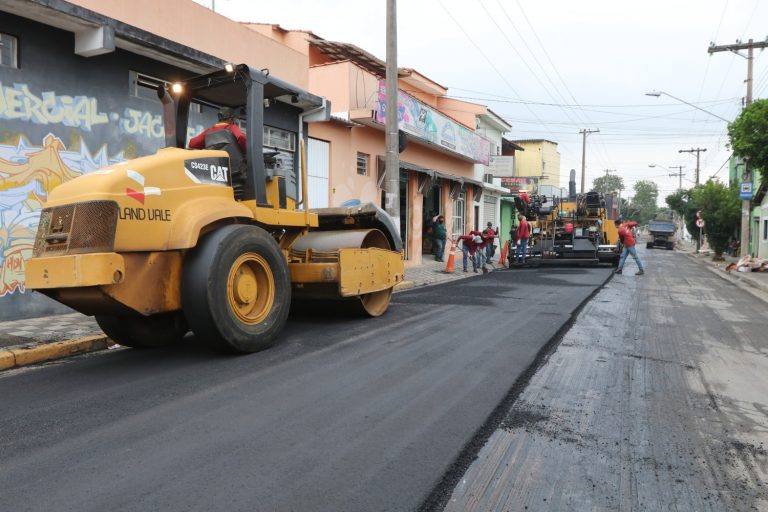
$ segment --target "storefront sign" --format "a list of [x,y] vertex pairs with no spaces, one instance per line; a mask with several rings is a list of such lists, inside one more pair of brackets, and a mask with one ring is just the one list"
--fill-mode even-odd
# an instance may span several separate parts
[[[402,91],[398,91],[398,127],[406,133],[440,146],[488,166],[490,154],[490,141],[472,131]],[[384,80],[379,80],[377,109],[375,115],[376,122],[386,124],[386,86]]]
[[489,168],[488,166],[489,173],[496,177],[510,177],[514,176],[514,156],[501,156],[495,155],[489,157]]
[[538,194],[538,185],[539,177],[501,177],[501,186],[510,189],[511,194],[515,195],[523,190],[530,194]]

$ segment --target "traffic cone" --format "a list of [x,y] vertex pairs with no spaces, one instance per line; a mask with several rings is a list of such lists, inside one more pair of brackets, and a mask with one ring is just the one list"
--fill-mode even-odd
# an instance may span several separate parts
[[451,239],[451,244],[445,270],[446,273],[453,273],[454,269],[455,261],[456,247],[456,243]]
[[508,243],[504,243],[500,254],[499,265],[500,263],[503,267],[506,263],[507,259],[507,253],[509,244]]

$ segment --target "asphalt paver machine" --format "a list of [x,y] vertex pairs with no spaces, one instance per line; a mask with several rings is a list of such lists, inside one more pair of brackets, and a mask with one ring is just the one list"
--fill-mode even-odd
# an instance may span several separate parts
[[[66,182],[52,191],[42,211],[33,254],[26,267],[27,286],[88,315],[93,315],[105,333],[120,344],[132,347],[152,347],[180,341],[189,330],[218,347],[247,354],[272,345],[286,322],[293,299],[314,300],[319,307],[342,302],[372,317],[386,312],[394,286],[404,279],[401,241],[394,223],[387,214],[372,204],[351,208],[308,210],[306,159],[302,148],[300,157],[289,163],[278,152],[265,149],[265,117],[297,134],[300,149],[307,122],[329,119],[330,103],[258,70],[241,65],[157,88],[162,103],[166,146],[155,154],[113,165]],[[229,129],[208,132],[203,150],[185,150],[191,110],[233,108],[247,136],[247,149],[244,154]]]
[[528,252],[530,265],[582,265],[617,264],[619,259],[618,246],[618,233],[614,221],[609,219],[603,196],[595,191],[580,195],[574,193],[567,197],[550,197],[534,195],[527,205],[516,197],[516,206],[531,224],[531,235]]

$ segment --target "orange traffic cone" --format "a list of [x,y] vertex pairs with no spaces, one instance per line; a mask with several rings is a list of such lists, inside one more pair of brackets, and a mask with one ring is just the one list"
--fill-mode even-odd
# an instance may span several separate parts
[[509,248],[509,243],[504,243],[501,252],[499,262],[499,264],[503,266],[506,264],[507,258],[508,246]]
[[453,273],[455,263],[456,245],[455,241],[451,240],[451,244],[445,270],[446,273]]

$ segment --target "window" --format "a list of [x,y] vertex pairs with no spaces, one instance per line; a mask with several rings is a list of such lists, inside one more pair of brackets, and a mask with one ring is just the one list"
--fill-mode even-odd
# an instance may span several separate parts
[[14,68],[18,68],[18,39],[15,37],[4,33],[0,33],[0,66]]
[[295,151],[296,137],[295,133],[288,131],[268,126],[264,126],[263,137],[263,146],[274,147],[274,148],[292,152]]
[[764,219],[763,222],[763,240],[768,240],[768,219]]
[[452,220],[453,218],[452,234],[454,238],[465,234],[466,216],[466,192],[461,192],[454,201],[453,208],[453,213]]
[[371,155],[359,152],[357,154],[357,175],[367,176],[368,172],[370,156]]

